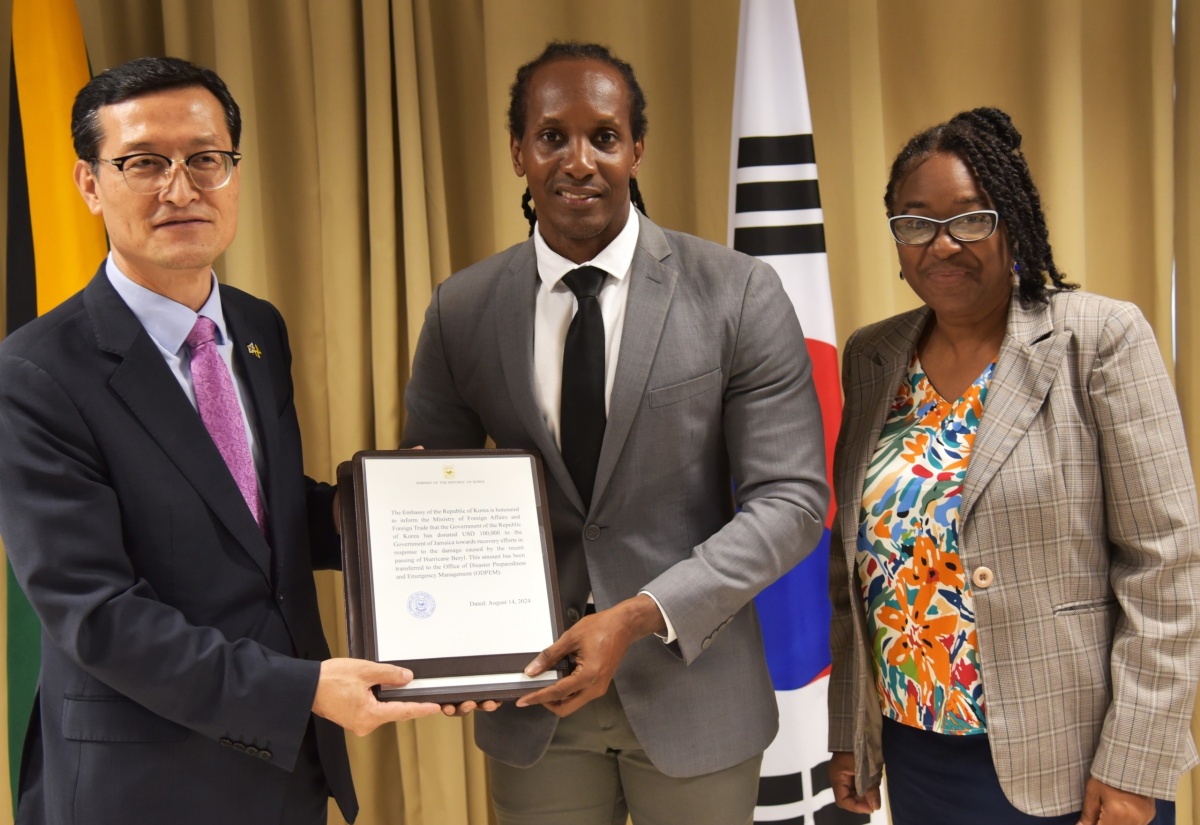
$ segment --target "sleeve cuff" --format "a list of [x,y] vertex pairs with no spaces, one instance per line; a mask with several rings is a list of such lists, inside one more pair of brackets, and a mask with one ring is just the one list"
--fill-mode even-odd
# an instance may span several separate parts
[[648,596],[654,601],[660,612],[664,620],[666,627],[666,634],[653,634],[665,644],[671,644],[676,641],[677,635],[670,619],[657,598],[648,591],[644,590],[639,592],[639,596],[643,594]]

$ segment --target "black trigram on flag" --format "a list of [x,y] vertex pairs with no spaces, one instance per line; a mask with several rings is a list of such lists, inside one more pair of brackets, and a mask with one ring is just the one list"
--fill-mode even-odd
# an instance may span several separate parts
[[[812,138],[811,134],[766,137],[743,137],[739,139],[737,153],[737,178],[734,202],[733,245],[735,249],[757,257],[825,252],[825,244]],[[802,220],[806,217],[814,218],[816,222],[779,223],[779,221]]]
[[[838,825],[864,825],[872,820],[869,815],[856,814],[843,810],[828,802],[822,807],[814,807],[811,800],[830,788],[828,777],[828,761],[816,765],[809,771],[795,774],[760,777],[760,781],[757,806],[761,809],[785,810],[789,807],[797,807],[811,811],[806,815],[801,815],[790,818],[766,821],[756,819],[756,825]],[[805,779],[808,773],[807,791]]]

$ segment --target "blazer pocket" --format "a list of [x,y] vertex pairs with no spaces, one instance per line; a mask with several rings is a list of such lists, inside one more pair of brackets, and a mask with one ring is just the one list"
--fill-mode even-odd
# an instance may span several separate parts
[[62,726],[64,739],[80,741],[141,743],[156,742],[175,742],[184,740],[189,734],[188,729],[166,719],[123,697],[79,697],[65,696],[63,705]]
[[665,406],[683,401],[701,394],[720,386],[722,371],[718,368],[698,377],[676,384],[656,389],[652,389],[649,394],[650,408]]
[[1116,604],[1116,599],[1113,595],[1099,599],[1073,602],[1064,604],[1053,608],[1053,614],[1057,616],[1089,613],[1108,609]]

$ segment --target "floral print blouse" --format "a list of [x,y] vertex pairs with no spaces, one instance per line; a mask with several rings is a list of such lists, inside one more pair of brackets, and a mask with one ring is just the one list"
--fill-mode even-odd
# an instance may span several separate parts
[[883,427],[865,479],[855,564],[864,602],[879,697],[884,716],[910,726],[946,734],[966,735],[986,732],[985,704],[978,662],[973,596],[958,550],[959,510],[963,482],[995,365],[994,360],[957,401],[949,402],[939,395],[925,375],[915,352]]

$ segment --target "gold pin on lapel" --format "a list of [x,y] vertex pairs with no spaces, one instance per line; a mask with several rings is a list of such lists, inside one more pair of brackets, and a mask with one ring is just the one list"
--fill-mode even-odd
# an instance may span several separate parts
[[258,346],[254,342],[247,345],[247,352],[257,358],[261,358],[262,353]]

